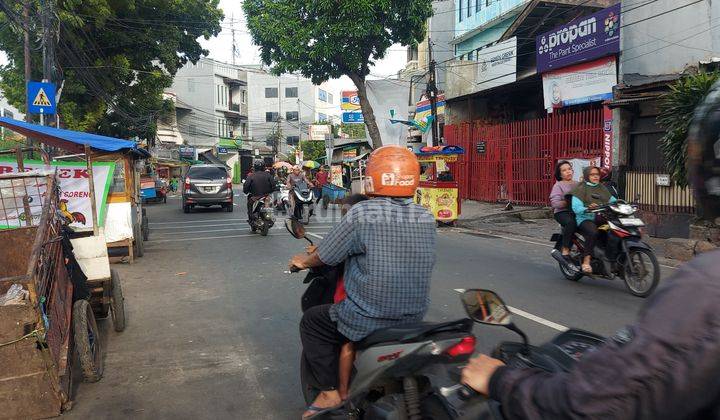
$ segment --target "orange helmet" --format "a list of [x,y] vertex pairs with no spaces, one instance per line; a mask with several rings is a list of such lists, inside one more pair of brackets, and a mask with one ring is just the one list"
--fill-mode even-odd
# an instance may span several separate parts
[[411,151],[401,146],[392,145],[380,147],[371,153],[367,163],[364,185],[366,194],[370,196],[409,197],[414,196],[419,183],[420,167],[418,160]]

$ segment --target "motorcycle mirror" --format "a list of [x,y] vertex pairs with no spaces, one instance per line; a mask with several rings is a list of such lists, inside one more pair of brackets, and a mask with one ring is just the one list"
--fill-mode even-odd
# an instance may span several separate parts
[[297,239],[301,239],[305,238],[305,228],[300,222],[293,218],[289,218],[285,220],[286,229],[290,232],[291,235]]
[[469,317],[475,321],[484,324],[506,326],[512,324],[512,316],[510,311],[500,297],[494,292],[488,290],[476,289],[471,289],[464,292],[461,296],[462,303]]

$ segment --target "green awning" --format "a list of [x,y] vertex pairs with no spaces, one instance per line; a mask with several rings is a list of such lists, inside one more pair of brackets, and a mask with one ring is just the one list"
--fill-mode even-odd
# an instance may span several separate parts
[[243,141],[239,139],[224,138],[220,138],[219,142],[218,147],[237,149],[243,148],[242,147]]

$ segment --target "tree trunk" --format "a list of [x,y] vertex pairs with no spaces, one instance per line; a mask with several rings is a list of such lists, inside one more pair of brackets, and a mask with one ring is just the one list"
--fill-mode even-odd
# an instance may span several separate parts
[[367,94],[365,82],[365,76],[362,76],[356,73],[351,73],[347,75],[354,83],[358,90],[358,95],[365,124],[367,127],[372,144],[372,146],[375,150],[383,145],[372,107],[367,97]]

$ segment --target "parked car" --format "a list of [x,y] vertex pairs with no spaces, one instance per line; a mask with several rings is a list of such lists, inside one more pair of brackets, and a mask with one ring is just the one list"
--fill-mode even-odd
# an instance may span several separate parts
[[233,212],[233,194],[232,181],[227,168],[221,165],[209,164],[198,164],[190,167],[187,172],[184,179],[184,185],[182,191],[182,207],[184,212],[189,213],[194,207],[199,206],[207,207],[215,205],[219,205],[229,212]]

